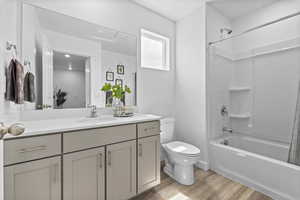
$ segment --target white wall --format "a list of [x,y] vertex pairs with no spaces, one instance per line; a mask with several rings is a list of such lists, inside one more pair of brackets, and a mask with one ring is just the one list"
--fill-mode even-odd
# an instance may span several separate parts
[[[137,71],[137,59],[136,57],[118,53],[105,50],[102,49],[102,65],[101,70],[102,78],[102,82],[101,86],[105,84],[103,83],[109,82],[107,83],[115,84],[115,80],[118,79],[122,79],[123,81],[123,86],[127,85],[132,91],[132,93],[130,94],[126,94],[126,100],[125,98],[126,105],[134,105],[135,98],[134,91],[135,88],[134,75]],[[114,82],[108,81],[106,81],[106,73],[107,71],[114,72]],[[124,75],[121,75],[117,74],[117,65],[118,65],[120,64],[124,65]]]
[[[10,56],[10,53],[6,51],[5,46],[6,48],[6,41],[10,41],[16,44],[18,39],[16,31],[17,29],[17,5],[15,1],[9,0],[0,0],[0,27],[5,27],[5,31],[0,31],[0,88],[0,96],[3,97],[5,92],[5,78],[1,78],[5,76],[5,67]],[[3,164],[4,166],[3,157],[3,141],[0,141],[0,200],[4,200],[4,186],[3,182],[4,178],[3,173]],[[4,117],[7,117],[7,112],[11,109],[15,110],[12,105],[4,102],[4,98],[0,98],[0,117],[1,121],[4,120]]]
[[[6,41],[10,41],[16,44],[19,42],[17,36],[17,23],[18,25],[17,16],[17,10],[18,10],[16,1],[10,0],[0,0],[0,25],[1,29],[0,34],[0,95],[2,98],[0,98],[0,121],[8,120],[8,112],[12,110],[14,111],[17,109],[14,105],[10,103],[4,102],[5,82],[5,68],[11,56],[11,53],[7,52],[5,46],[6,48]],[[0,141],[0,200],[4,200],[4,185],[3,181],[4,179],[3,172],[3,164],[4,166],[3,158],[4,160],[3,153],[3,141]],[[15,118],[14,114],[11,118]]]
[[173,115],[174,111],[175,74],[175,23],[131,2],[127,0],[101,0],[73,1],[53,1],[27,0],[25,1],[39,6],[72,16],[105,26],[136,35],[139,38],[141,27],[161,34],[171,38],[171,71],[168,72],[145,69],[138,68],[138,105],[141,112],[158,114],[165,116]]
[[208,168],[207,133],[206,97],[206,15],[206,10],[204,4],[199,10],[179,21],[177,24],[176,59],[177,57],[176,76],[176,125],[175,130],[177,139],[187,142],[196,146],[201,149],[201,159],[199,166],[204,168]]
[[[3,117],[8,118],[8,113],[15,112],[19,110],[19,106],[15,105],[14,103],[6,102],[4,101],[5,85],[5,68],[9,62],[12,57],[12,53],[6,50],[6,42],[8,41],[13,43],[19,45],[19,39],[17,36],[17,31],[19,31],[18,26],[19,23],[18,18],[18,9],[16,1],[10,0],[0,0],[0,25],[1,29],[0,34],[0,97],[1,95],[0,102],[0,116],[4,121]],[[12,118],[16,118],[13,115]],[[20,54],[20,47],[19,52]]]
[[54,86],[58,91],[58,89],[62,89],[62,91],[67,92],[67,96],[66,97],[67,101],[63,104],[63,108],[83,108],[86,106],[86,102],[85,83],[85,73],[84,71],[68,70],[62,70],[54,69],[53,80]]
[[[217,45],[208,46],[208,77],[208,85],[209,99],[208,103],[209,123],[209,133],[210,138],[214,138],[220,136],[222,133],[222,126],[229,126],[228,121],[224,121],[220,114],[221,107],[224,105],[229,106],[229,96],[228,89],[230,86],[233,71],[233,62],[223,57],[217,56],[215,47],[230,54],[232,50],[232,42],[230,39],[229,41],[221,43]],[[207,3],[207,43],[220,40],[221,36],[220,29],[223,28],[227,28],[231,29],[232,27],[231,21],[214,8]]]

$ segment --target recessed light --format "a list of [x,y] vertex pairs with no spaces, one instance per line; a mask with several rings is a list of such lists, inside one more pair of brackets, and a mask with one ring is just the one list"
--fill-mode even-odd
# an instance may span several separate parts
[[67,58],[68,58],[72,57],[68,54],[63,55]]

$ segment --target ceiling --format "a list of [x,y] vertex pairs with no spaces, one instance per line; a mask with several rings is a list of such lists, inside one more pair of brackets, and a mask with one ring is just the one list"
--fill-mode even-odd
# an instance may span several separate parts
[[85,62],[87,58],[87,57],[80,56],[72,54],[67,54],[71,56],[68,58],[65,57],[66,53],[65,53],[54,51],[53,54],[53,63],[54,69],[59,70],[69,70],[69,67],[71,64],[72,70],[85,72]]
[[220,0],[216,1],[211,1],[210,5],[215,8],[226,17],[230,19],[231,20],[233,20],[237,18],[251,13],[255,11],[260,8],[268,6],[276,2],[281,1],[279,0]]
[[158,13],[174,21],[177,21],[190,14],[196,10],[201,7],[203,1],[201,0],[131,0],[134,2],[140,5]]
[[115,52],[132,56],[136,56],[137,40],[135,36],[117,31],[112,29],[101,26],[94,24],[75,18],[61,14],[51,11],[40,8],[36,8],[37,13],[40,25],[45,29],[76,37],[85,39],[97,42],[101,42],[102,46],[102,49]]
[[[201,7],[203,0],[130,0],[155,12],[172,20],[177,21],[192,13]],[[232,20],[236,18],[250,13],[258,9],[269,5],[280,0],[207,0],[210,4],[218,10],[225,16]]]

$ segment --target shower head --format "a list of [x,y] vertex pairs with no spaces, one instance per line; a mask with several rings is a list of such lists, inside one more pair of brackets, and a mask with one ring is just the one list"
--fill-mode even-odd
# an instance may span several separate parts
[[221,28],[220,30],[221,34],[225,33],[229,35],[232,34],[233,30],[232,30],[228,28]]

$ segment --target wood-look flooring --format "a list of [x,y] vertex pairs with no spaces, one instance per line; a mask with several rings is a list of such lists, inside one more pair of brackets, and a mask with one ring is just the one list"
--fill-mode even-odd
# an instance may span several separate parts
[[264,195],[249,188],[238,183],[232,181],[212,171],[207,172],[200,170],[196,170],[196,183],[191,186],[184,186],[177,183],[165,174],[162,171],[161,176],[161,184],[158,186],[138,196],[131,199],[132,200],[272,200],[271,198]]

